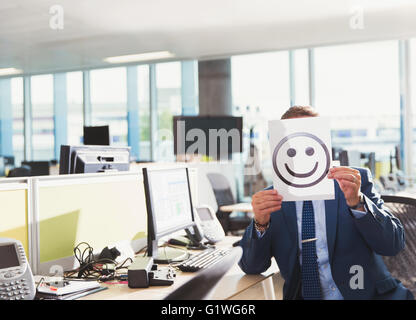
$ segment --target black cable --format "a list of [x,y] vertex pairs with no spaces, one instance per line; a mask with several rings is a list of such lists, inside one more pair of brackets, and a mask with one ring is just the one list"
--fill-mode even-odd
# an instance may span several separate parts
[[[132,258],[128,258],[120,265],[114,260],[107,258],[103,258],[95,260],[93,252],[93,248],[86,242],[80,242],[74,249],[74,255],[79,264],[79,268],[71,271],[67,272],[64,278],[67,279],[90,280],[105,281],[115,279],[117,276],[116,271],[124,268],[127,261],[133,262]],[[97,265],[102,265],[106,264],[114,264],[114,270],[104,269],[101,267],[101,271]],[[80,247],[84,245],[87,246],[83,249]]]

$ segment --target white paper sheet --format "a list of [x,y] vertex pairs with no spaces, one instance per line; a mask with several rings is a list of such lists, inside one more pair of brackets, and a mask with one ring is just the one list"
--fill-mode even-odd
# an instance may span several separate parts
[[328,119],[317,117],[303,118],[269,121],[269,137],[271,150],[273,171],[273,181],[274,187],[283,197],[283,201],[312,200],[323,200],[334,199],[334,180],[327,178],[328,171],[331,166],[331,144],[330,125]]
[[77,281],[69,281],[69,284],[68,284],[64,287],[57,288],[56,290],[51,290],[50,286],[44,285],[40,285],[37,290],[37,291],[41,293],[45,293],[53,295],[62,295],[74,293],[91,289],[98,288],[101,286],[97,281],[85,281],[79,280]]

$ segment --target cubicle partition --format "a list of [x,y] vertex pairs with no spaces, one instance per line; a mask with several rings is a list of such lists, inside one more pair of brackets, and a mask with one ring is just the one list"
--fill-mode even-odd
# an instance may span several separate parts
[[2,178],[0,181],[0,237],[5,238],[12,238],[21,241],[28,255],[28,259],[31,260],[31,244],[29,240],[32,221],[31,217],[32,217],[31,211],[29,179],[25,178],[14,178],[10,179]]
[[34,263],[37,273],[46,274],[61,267],[65,270],[76,268],[78,264],[74,257],[74,249],[80,242],[87,242],[97,254],[106,246],[115,246],[131,248],[135,253],[146,245],[147,224],[146,209],[142,176],[137,173],[121,173],[72,175],[49,177],[39,177],[34,180],[33,186],[36,197],[35,203],[36,225],[33,239],[36,243],[37,253]]
[[[78,267],[77,261],[74,257],[74,247],[83,242],[88,243],[97,254],[106,246],[115,246],[129,249],[136,252],[143,248],[147,245],[147,215],[142,174],[140,170],[130,172],[122,172],[32,177],[21,179],[0,179],[0,237],[8,237],[19,239],[25,247],[34,274],[49,274]],[[197,169],[190,169],[190,178],[191,190],[195,203],[197,203]],[[184,166],[169,164],[164,167],[173,167]]]

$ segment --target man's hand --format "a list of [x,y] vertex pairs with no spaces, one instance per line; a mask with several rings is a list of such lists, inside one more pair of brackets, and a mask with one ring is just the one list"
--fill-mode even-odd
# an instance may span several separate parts
[[338,183],[346,199],[347,205],[352,207],[358,204],[360,200],[360,196],[361,178],[359,171],[348,167],[337,167],[335,168],[330,168],[329,171],[328,178],[335,179]]
[[254,213],[255,219],[258,223],[263,224],[267,224],[270,219],[270,214],[275,211],[280,210],[283,198],[277,191],[273,189],[274,190],[266,190],[260,191],[254,194],[252,198],[252,205]]

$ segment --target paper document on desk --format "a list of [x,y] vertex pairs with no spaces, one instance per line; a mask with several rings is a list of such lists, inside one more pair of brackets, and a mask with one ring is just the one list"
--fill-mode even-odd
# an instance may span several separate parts
[[269,138],[272,157],[273,177],[273,183],[274,187],[283,197],[283,201],[312,200],[321,200],[334,199],[334,180],[326,178],[331,164],[331,156],[332,152],[331,145],[330,125],[328,119],[316,117],[313,118],[303,118],[269,121]]
[[40,293],[48,294],[53,295],[65,295],[78,292],[94,289],[100,287],[100,284],[96,281],[85,281],[79,280],[81,281],[69,281],[68,284],[63,287],[56,288],[52,286],[46,285],[40,285],[37,290]]

